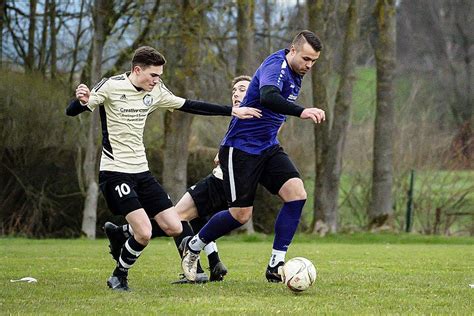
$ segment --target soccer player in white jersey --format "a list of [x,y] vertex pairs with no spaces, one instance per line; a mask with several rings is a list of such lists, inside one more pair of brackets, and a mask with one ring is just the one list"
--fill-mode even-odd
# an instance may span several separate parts
[[[225,196],[222,171],[219,165],[218,154],[214,160],[217,165],[212,172],[212,173],[189,188],[176,205],[176,209],[178,213],[183,221],[190,221],[193,232],[198,232],[207,222],[212,215],[229,207]],[[203,283],[209,281],[222,281],[224,277],[227,273],[227,269],[220,259],[218,253],[218,249],[215,242],[211,242],[204,249],[208,257],[210,275],[209,279],[199,264],[197,268],[197,275],[196,279],[193,283]],[[117,226],[110,222],[105,222],[104,229],[110,241],[111,254],[115,260],[118,260],[121,249],[126,240],[133,232],[128,224],[121,226]],[[235,77],[232,81],[232,92],[231,96],[232,106],[239,106],[244,97],[251,79],[251,77],[244,75]],[[183,222],[183,233],[179,236],[175,237],[176,246],[185,246],[180,243],[185,237],[195,235]],[[184,277],[179,280],[174,282],[176,284],[191,282]],[[156,221],[152,220],[152,231],[157,231],[157,226]],[[179,253],[182,254],[182,247]]]
[[133,229],[134,234],[128,238],[121,250],[116,267],[106,284],[113,290],[128,291],[128,271],[136,261],[152,237],[152,230],[150,218],[154,218],[159,225],[162,235],[175,236],[181,234],[183,227],[179,217],[168,195],[149,171],[143,140],[143,131],[147,116],[153,111],[160,108],[172,111],[176,109],[190,113],[205,115],[232,115],[241,119],[260,117],[260,111],[252,108],[237,108],[230,106],[221,106],[200,101],[187,100],[174,95],[165,87],[160,77],[163,73],[163,68],[166,61],[162,54],[150,46],[142,46],[135,51],[131,64],[131,71],[99,82],[91,91],[85,84],[80,84],[76,90],[76,100],[70,103],[66,111],[67,115],[74,116],[86,111],[92,111],[98,108],[100,112],[103,139],[99,178],[100,187],[112,213],[124,216]]

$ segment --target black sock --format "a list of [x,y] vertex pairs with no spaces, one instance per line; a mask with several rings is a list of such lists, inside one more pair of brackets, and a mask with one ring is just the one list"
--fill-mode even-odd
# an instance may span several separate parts
[[128,270],[131,268],[138,258],[143,250],[146,246],[142,245],[135,240],[132,235],[125,243],[123,247],[116,267],[112,275],[119,276],[124,276],[128,275]]
[[194,232],[198,233],[204,226],[208,221],[208,219],[207,218],[203,218],[197,217],[189,222]]
[[151,224],[152,228],[152,233],[151,238],[160,237],[169,237],[163,230],[156,221],[155,219],[150,219]]
[[220,263],[220,259],[217,251],[215,251],[208,255],[209,267],[212,269],[219,261]]
[[[182,233],[178,236],[174,237],[174,240],[177,248],[179,247],[183,239],[188,236],[194,236],[194,232],[191,226],[190,226],[189,222],[185,221],[182,221],[181,223],[183,228]],[[180,255],[181,256],[182,256],[181,252]]]

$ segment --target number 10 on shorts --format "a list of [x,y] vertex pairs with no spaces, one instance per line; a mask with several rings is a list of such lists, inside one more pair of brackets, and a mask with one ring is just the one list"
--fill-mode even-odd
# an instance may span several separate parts
[[130,187],[125,183],[120,184],[122,185],[117,185],[115,188],[115,189],[118,193],[118,194],[121,199],[124,195],[128,195],[131,192]]

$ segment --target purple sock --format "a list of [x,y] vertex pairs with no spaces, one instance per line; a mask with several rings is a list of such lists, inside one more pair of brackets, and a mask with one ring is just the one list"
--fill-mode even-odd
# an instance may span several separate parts
[[208,243],[217,239],[222,236],[243,225],[233,217],[229,211],[225,210],[217,213],[211,217],[207,223],[199,232],[199,237],[203,242]]
[[303,207],[306,201],[307,200],[298,200],[296,201],[286,202],[281,209],[277,217],[275,224],[275,234],[273,246],[273,249],[283,251],[287,251],[288,247],[293,239],[295,233],[301,217]]

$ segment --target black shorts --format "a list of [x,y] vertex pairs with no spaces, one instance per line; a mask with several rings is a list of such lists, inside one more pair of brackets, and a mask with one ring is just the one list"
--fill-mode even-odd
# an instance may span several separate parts
[[107,171],[100,171],[99,176],[100,187],[109,208],[113,214],[125,216],[131,212],[138,209],[143,208],[151,219],[160,212],[174,206],[168,195],[153,176],[150,171],[135,174]]
[[245,207],[252,206],[255,196],[257,185],[259,183],[263,185],[270,193],[276,195],[285,182],[292,178],[300,178],[300,174],[295,166],[281,146],[276,145],[267,149],[258,155],[250,154],[235,148],[231,147],[222,146],[219,153],[219,158],[224,177],[224,188],[228,205],[232,207]]
[[224,181],[216,177],[212,173],[206,177],[207,178],[202,179],[193,186],[188,189],[187,191],[191,196],[196,206],[198,213],[199,217],[203,218],[209,215],[212,215],[222,210],[226,210],[228,207],[227,200],[225,195],[224,186]]

